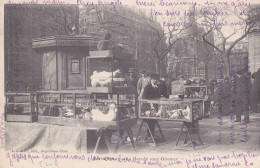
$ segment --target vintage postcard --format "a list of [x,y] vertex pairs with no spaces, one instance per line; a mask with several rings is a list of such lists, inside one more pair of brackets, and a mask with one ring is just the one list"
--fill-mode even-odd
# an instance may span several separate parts
[[106,0],[6,0],[1,3],[1,56],[0,137],[0,168],[30,168],[120,167],[189,168],[259,168],[260,150],[260,2],[255,0]]

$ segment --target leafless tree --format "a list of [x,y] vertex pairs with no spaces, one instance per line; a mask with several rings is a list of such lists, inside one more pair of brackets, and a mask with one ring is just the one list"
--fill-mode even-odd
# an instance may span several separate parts
[[[205,26],[205,32],[202,37],[203,41],[207,43],[208,45],[212,47],[221,55],[224,62],[225,67],[226,71],[226,76],[230,78],[230,55],[232,50],[238,42],[246,38],[248,34],[255,31],[256,20],[260,17],[253,17],[249,14],[252,12],[249,7],[245,8],[246,7],[234,8],[228,6],[222,7],[214,5],[213,7],[203,7],[198,10],[197,17],[201,19],[200,22],[208,26]],[[206,37],[211,33],[214,33],[214,42],[210,42]],[[231,44],[227,46],[227,42],[231,42]],[[219,13],[215,12],[217,8]]]
[[41,18],[41,25],[49,29],[51,33],[52,32],[55,32],[56,35],[68,35],[73,33],[72,27],[75,27],[77,32],[78,32],[78,22],[79,18],[78,7],[77,5],[38,5],[34,6],[31,6],[31,15],[30,15],[33,19],[36,15],[40,20]]
[[[162,20],[164,25],[161,25],[153,20],[145,18],[144,19],[145,22],[149,28],[153,31],[156,36],[156,40],[154,41],[153,42],[152,51],[153,49],[153,57],[155,58],[156,62],[156,71],[159,75],[160,73],[160,68],[162,63],[166,58],[169,53],[174,47],[177,41],[181,40],[183,38],[182,33],[190,27],[192,26],[190,25],[184,25],[184,18],[181,16],[170,16],[172,17],[166,16],[168,17],[161,17]],[[174,23],[176,24],[174,26],[173,22]],[[167,24],[170,23],[172,24]]]

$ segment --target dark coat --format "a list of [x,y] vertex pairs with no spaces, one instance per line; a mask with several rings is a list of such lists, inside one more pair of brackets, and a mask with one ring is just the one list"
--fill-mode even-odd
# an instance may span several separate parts
[[231,86],[229,81],[225,81],[223,84],[223,98],[229,97],[231,94]]
[[253,100],[254,99],[256,100],[254,101],[259,101],[260,99],[260,69],[255,73],[254,77],[254,81],[251,92]]
[[224,83],[218,86],[217,89],[216,94],[217,100],[221,101],[226,98],[229,98],[231,95],[231,87],[230,82],[224,82]]
[[151,83],[149,83],[144,89],[144,91],[142,97],[143,99],[147,99],[160,98],[160,94],[159,87],[153,87]]
[[165,81],[161,80],[159,82],[158,88],[159,87],[160,96],[164,96],[162,97],[168,98],[167,86]]
[[126,82],[127,86],[129,86],[137,88],[137,78],[135,76],[131,78],[129,75],[127,78],[126,76]]
[[240,108],[245,109],[249,108],[250,104],[250,92],[251,84],[249,76],[246,74],[242,74],[242,76],[238,77],[236,77],[236,95],[235,100],[236,104],[236,108],[239,108],[239,106],[243,106]]

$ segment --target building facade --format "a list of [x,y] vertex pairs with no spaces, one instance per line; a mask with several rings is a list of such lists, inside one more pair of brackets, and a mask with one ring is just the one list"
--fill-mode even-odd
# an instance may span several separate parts
[[6,4],[4,7],[4,45],[5,85],[5,91],[17,91],[34,90],[37,88],[41,87],[42,80],[41,63],[41,58],[39,54],[32,47],[32,39],[44,37],[48,36],[61,35],[66,35],[71,33],[73,31],[71,29],[73,26],[78,27],[78,16],[77,12],[79,7],[73,5],[14,5]]
[[[127,51],[135,56],[137,60],[137,71],[141,73],[142,69],[152,73],[156,72],[155,65],[156,59],[153,55],[153,50],[154,44],[158,38],[156,32],[150,26],[147,22],[148,18],[144,12],[135,10],[135,9],[124,7],[120,7],[116,8],[109,6],[99,6],[101,5],[93,7],[84,7],[80,9],[79,26],[80,30],[79,31],[81,35],[89,35],[95,37],[95,45],[97,45],[99,41],[103,39],[107,33],[111,34],[111,47],[115,45],[119,45],[123,47]],[[159,31],[163,31],[160,25],[157,21],[152,23],[153,28],[155,27]],[[166,68],[162,64],[161,68],[161,72],[165,74]],[[164,45],[166,45],[164,40],[162,40],[159,45],[159,48]]]
[[249,34],[248,36],[249,54],[249,69],[251,73],[257,72],[260,67],[260,23],[259,19],[260,13],[260,6],[259,4],[257,5],[252,5],[251,7],[250,16],[252,20],[256,22],[254,29],[254,32]]
[[[207,79],[212,77],[212,65],[214,54],[214,49],[208,45],[203,41],[202,37],[205,33],[204,29],[196,26],[192,26],[185,31],[181,40],[177,41],[176,45],[171,51],[168,56],[169,61],[168,66],[168,71],[170,75],[171,73],[172,78],[178,78],[180,75],[187,79],[191,77],[195,77],[195,76],[203,78],[207,80]],[[214,44],[213,34],[209,33],[206,37],[208,41]]]

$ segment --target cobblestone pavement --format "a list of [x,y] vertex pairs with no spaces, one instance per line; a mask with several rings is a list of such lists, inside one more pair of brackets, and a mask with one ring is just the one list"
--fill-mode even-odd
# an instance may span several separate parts
[[[210,151],[212,152],[216,151],[220,151],[231,152],[235,150],[250,151],[260,151],[260,113],[254,113],[250,115],[250,123],[246,124],[234,122],[235,116],[228,115],[230,116],[219,117],[216,113],[207,118],[205,118],[199,121],[200,133],[201,138],[204,144],[196,146],[196,151],[201,153]],[[143,126],[141,133],[141,140],[136,143],[138,153],[150,153],[148,152],[157,153],[178,153],[194,151],[191,145],[184,144],[185,134],[182,134],[181,138],[177,147],[176,146],[176,140],[182,124],[181,122],[167,121],[158,121],[161,127],[165,137],[167,141],[166,143],[159,143],[158,146],[152,146],[144,142],[144,138],[146,134],[146,130]],[[125,141],[123,146],[121,146],[119,152],[122,153],[130,153],[134,152],[130,142]],[[132,128],[134,136],[136,136],[141,122],[138,120],[138,124]],[[155,134],[159,136],[159,132],[157,128]],[[195,138],[196,142],[198,142],[197,137],[193,135]]]

